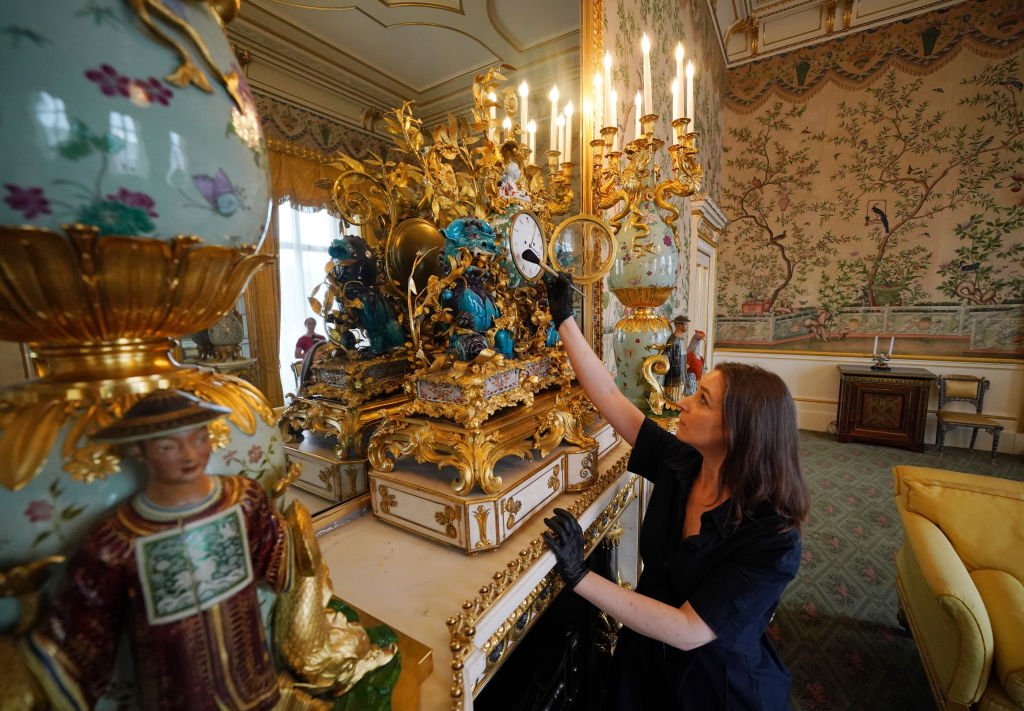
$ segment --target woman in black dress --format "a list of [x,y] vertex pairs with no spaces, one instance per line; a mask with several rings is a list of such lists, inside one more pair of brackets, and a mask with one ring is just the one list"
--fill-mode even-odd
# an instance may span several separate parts
[[809,509],[809,493],[799,465],[795,404],[785,384],[773,373],[748,365],[723,363],[705,375],[695,393],[682,401],[675,437],[658,426],[622,395],[602,361],[594,354],[572,317],[570,279],[564,275],[548,283],[549,306],[569,359],[586,394],[623,439],[634,448],[627,468],[655,483],[640,534],[640,550],[645,568],[634,593],[587,569],[583,557],[583,532],[570,513],[557,508],[544,536],[557,558],[557,568],[568,587],[622,623],[606,705],[610,709],[756,709],[760,711],[788,708],[790,679],[765,632],[786,585],[797,575],[801,553],[800,529]]

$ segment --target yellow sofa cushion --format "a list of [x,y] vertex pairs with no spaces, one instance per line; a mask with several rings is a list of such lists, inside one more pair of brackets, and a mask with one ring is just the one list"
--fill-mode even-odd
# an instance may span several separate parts
[[989,615],[993,632],[994,648],[994,671],[1007,694],[1019,705],[1024,707],[1024,587],[1019,580],[1004,572],[996,570],[977,570],[971,575]]
[[942,530],[969,571],[984,569],[1003,570],[1019,581],[1024,578],[1024,486],[1018,491],[983,487],[973,482],[967,485],[949,481],[906,480],[906,508],[930,520]]

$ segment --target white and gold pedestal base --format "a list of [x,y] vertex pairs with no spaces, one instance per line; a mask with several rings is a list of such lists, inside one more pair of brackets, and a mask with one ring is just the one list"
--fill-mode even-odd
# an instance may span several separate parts
[[460,494],[453,492],[448,476],[428,464],[407,464],[398,472],[370,471],[369,476],[372,510],[382,520],[418,535],[462,549],[465,553],[473,553],[498,547],[533,515],[544,508],[554,498],[565,492],[583,490],[595,480],[598,448],[597,444],[587,448],[561,447],[536,462],[513,460],[498,463],[494,471],[504,484],[498,493],[475,492]]
[[298,478],[291,485],[331,502],[342,502],[349,501],[368,491],[368,464],[365,458],[342,459],[337,456],[330,440],[317,436],[309,436],[300,443],[285,444],[285,453],[289,464],[298,463],[301,468]]

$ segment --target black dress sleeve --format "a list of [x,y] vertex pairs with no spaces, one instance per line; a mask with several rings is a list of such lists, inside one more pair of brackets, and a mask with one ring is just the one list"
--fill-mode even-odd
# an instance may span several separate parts
[[739,643],[750,642],[760,636],[788,584],[795,576],[799,567],[801,552],[800,534],[796,530],[778,531],[765,528],[762,533],[709,573],[687,600],[699,616],[717,635],[715,643],[730,647]]
[[628,471],[638,474],[656,484],[664,472],[678,468],[696,454],[695,450],[678,439],[649,418],[645,417],[637,436],[627,467]]

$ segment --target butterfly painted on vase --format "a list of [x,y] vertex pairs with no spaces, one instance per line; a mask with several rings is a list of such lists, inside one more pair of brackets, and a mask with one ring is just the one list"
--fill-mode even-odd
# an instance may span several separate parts
[[216,175],[211,176],[203,174],[192,175],[193,183],[198,191],[205,201],[210,210],[226,218],[232,215],[239,209],[248,209],[248,205],[244,204],[242,191],[235,188],[230,179],[223,169],[219,169]]

